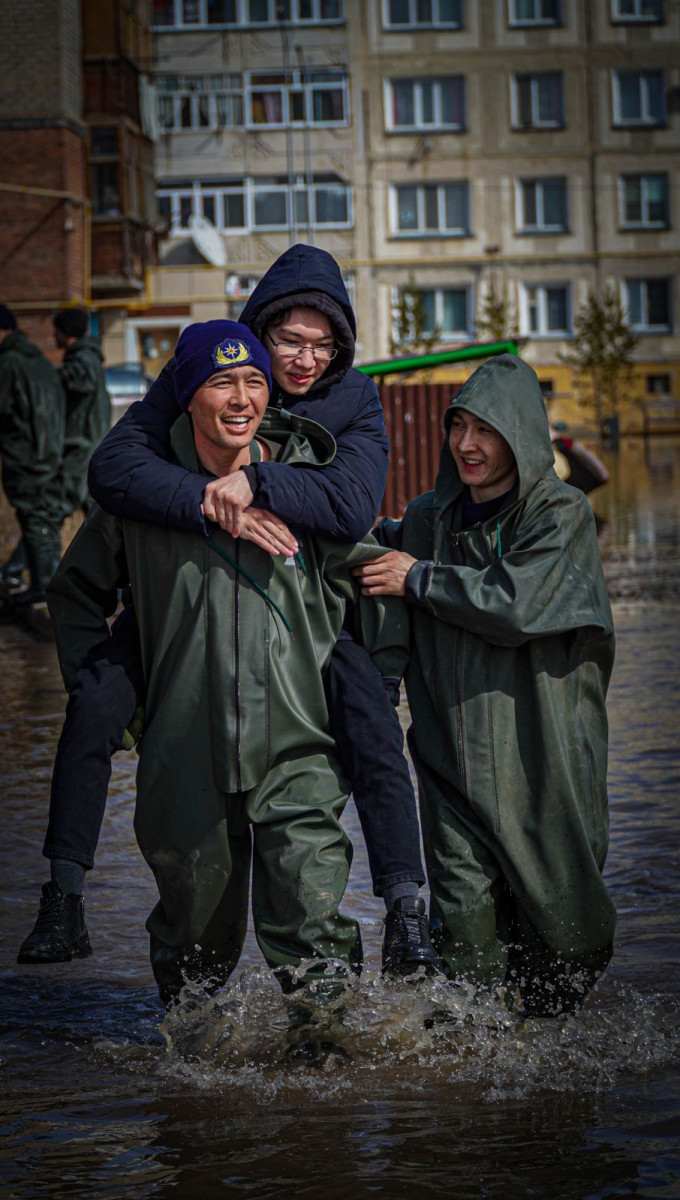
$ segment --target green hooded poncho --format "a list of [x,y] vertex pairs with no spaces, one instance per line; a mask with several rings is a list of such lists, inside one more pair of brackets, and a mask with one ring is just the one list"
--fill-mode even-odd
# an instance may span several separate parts
[[411,612],[412,654],[405,678],[413,724],[409,741],[419,780],[422,822],[435,928],[440,928],[442,954],[450,972],[490,985],[519,986],[527,1011],[539,1013],[574,1007],[610,958],[616,913],[601,876],[607,848],[607,725],[605,698],[615,653],[612,620],[590,505],[583,494],[557,479],[543,398],[534,372],[516,356],[504,355],[483,364],[463,386],[445,416],[447,432],[455,409],[463,408],[501,433],[515,456],[519,479],[495,518],[461,531],[463,487],[446,438],[434,491],[413,500],[400,523],[386,521],[380,528],[380,541],[418,559],[407,575],[406,596]]

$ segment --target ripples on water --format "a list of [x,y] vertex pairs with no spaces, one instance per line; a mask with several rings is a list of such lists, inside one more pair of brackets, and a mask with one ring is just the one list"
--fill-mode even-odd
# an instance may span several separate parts
[[[616,957],[581,1014],[563,1019],[522,1022],[496,1001],[475,1002],[467,992],[430,979],[414,987],[381,980],[378,970],[382,912],[372,892],[355,810],[349,805],[345,822],[357,850],[345,907],[361,922],[368,965],[339,1012],[318,1010],[312,1032],[290,1029],[289,1010],[249,934],[241,970],[228,988],[209,999],[187,988],[177,1009],[165,1015],[151,979],[144,921],[156,898],[153,881],[137,850],[131,829],[135,758],[118,755],[98,864],[88,879],[85,903],[95,957],[76,963],[34,968],[15,965],[16,948],[33,921],[46,866],[40,855],[53,753],[62,720],[63,698],[53,647],[2,627],[0,739],[4,829],[0,978],[0,1195],[10,1197],[176,1197],[200,1200],[230,1195],[315,1198],[452,1196],[562,1200],[680,1196],[678,1036],[680,989],[677,918],[680,764],[677,733],[679,632],[673,604],[617,604],[618,653],[610,697],[612,843],[606,872],[619,912]],[[631,540],[632,516],[610,544],[609,571],[640,562],[640,536]],[[325,1046],[315,1062],[309,1060],[309,1041]]]

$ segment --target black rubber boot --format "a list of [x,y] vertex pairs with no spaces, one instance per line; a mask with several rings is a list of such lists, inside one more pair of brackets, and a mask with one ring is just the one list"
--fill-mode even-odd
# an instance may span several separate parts
[[426,967],[428,975],[442,970],[442,963],[431,941],[424,898],[420,897],[406,896],[398,898],[392,909],[388,911],[384,921],[385,930],[382,951],[382,970],[384,974],[400,977],[412,974],[422,967]]
[[57,883],[51,881],[43,885],[38,917],[32,931],[21,945],[17,958],[17,963],[39,963],[66,962],[91,955],[92,951],[84,919],[84,901],[82,896],[71,894],[65,895]]
[[10,558],[0,568],[0,583],[10,590],[20,588],[23,583],[23,571],[27,569],[28,565],[24,540],[21,537]]

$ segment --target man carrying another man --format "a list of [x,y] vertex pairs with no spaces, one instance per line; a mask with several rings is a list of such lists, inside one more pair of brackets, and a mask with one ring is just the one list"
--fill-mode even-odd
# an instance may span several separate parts
[[[130,584],[137,616],[146,689],[144,732],[141,742],[135,827],[140,847],[156,878],[160,899],[148,920],[152,967],[164,1002],[172,1002],[186,978],[223,983],[237,963],[245,934],[252,833],[254,843],[252,897],[255,931],[262,953],[286,990],[301,983],[292,973],[303,959],[338,960],[349,969],[359,966],[361,949],[357,924],[339,912],[352,850],[338,821],[346,796],[330,735],[322,676],[342,625],[345,607],[357,594],[348,568],[371,552],[370,548],[300,536],[290,556],[269,554],[253,543],[220,530],[186,532],[112,517],[95,508],[67,551],[48,592],[66,687],[88,652],[108,635],[106,619],[116,608],[118,589]],[[257,462],[328,462],[334,453],[333,438],[312,422],[267,409],[271,379],[268,353],[246,327],[227,320],[189,326],[178,341],[174,386],[183,415],[173,424],[172,458],[186,470],[223,480]],[[335,970],[324,961],[317,970],[327,984],[335,982]],[[370,603],[367,617],[374,620],[378,647],[380,610]]]

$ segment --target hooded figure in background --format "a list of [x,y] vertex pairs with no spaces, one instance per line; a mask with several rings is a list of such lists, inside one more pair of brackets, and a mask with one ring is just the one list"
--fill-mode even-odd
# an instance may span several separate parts
[[2,483],[8,499],[15,509],[21,529],[21,540],[15,552],[0,572],[3,582],[9,587],[20,587],[22,570],[27,566],[30,573],[30,586],[12,597],[12,607],[45,600],[45,588],[58,564],[60,555],[60,530],[63,513],[60,473],[64,438],[64,392],[57,372],[48,360],[17,326],[15,316],[4,305],[0,305],[0,454],[2,458]]
[[62,475],[64,498],[64,517],[80,509],[87,511],[91,503],[87,487],[87,469],[92,452],[111,427],[111,403],[106,387],[103,366],[103,357],[97,339],[87,334],[89,319],[86,311],[77,307],[58,311],[53,318],[56,345],[64,351],[61,373],[66,399],[66,413]]
[[608,842],[606,693],[614,659],[614,633],[592,513],[584,494],[557,479],[544,401],[535,373],[517,357],[503,354],[480,367],[460,390],[444,417],[446,434],[435,489],[410,503],[401,522],[383,521],[377,536],[396,552],[358,570],[367,594],[403,594],[411,614],[411,658],[405,677],[412,720],[409,743],[418,777],[425,854],[432,899],[431,920],[448,974],[486,987],[506,989],[511,1000],[519,989],[526,1014],[545,1015],[576,1009],[611,957],[616,914],[602,876]]

